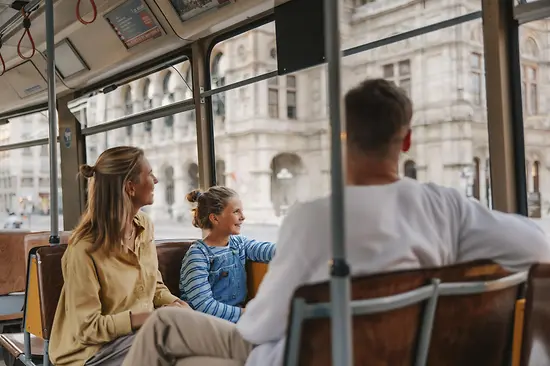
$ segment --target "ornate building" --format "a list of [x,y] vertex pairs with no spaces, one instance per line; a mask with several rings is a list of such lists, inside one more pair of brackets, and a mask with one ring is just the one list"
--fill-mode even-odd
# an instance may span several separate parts
[[[479,19],[423,35],[417,36],[355,54],[343,59],[343,84],[344,91],[366,77],[384,77],[403,87],[414,102],[413,133],[413,149],[401,159],[402,175],[458,188],[486,204],[490,204],[489,153],[488,144],[482,31]],[[218,184],[232,186],[241,194],[249,222],[276,223],[292,203],[328,193],[330,188],[329,143],[329,127],[327,113],[326,70],[324,66],[317,66],[294,74],[273,78],[214,95],[212,99],[215,131],[216,173]],[[87,141],[88,159],[91,164],[105,148],[123,144],[130,144],[143,147],[159,179],[155,203],[149,210],[156,220],[188,220],[189,206],[185,200],[186,192],[198,186],[195,114],[192,111],[89,137]],[[534,22],[521,28],[521,49],[528,187],[535,217],[537,197],[542,204],[542,215],[546,215],[550,205],[549,156],[550,126],[545,95],[550,84],[547,58],[549,33],[547,22]],[[342,16],[343,46],[347,49],[479,10],[480,0],[413,1],[409,0],[348,0]],[[191,75],[188,61],[134,82],[105,95],[95,95],[79,107],[83,124],[92,125],[153,107],[191,98]],[[277,70],[275,26],[271,23],[217,44],[210,57],[213,88],[226,85]]]

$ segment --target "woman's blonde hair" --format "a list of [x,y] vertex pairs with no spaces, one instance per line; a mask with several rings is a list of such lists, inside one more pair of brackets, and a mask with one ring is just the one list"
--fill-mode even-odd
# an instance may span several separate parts
[[88,197],[86,209],[79,223],[72,233],[69,243],[74,244],[83,239],[91,240],[92,246],[90,253],[101,249],[108,253],[120,253],[123,239],[127,224],[131,222],[134,208],[131,198],[126,189],[127,181],[138,183],[144,154],[143,150],[135,147],[121,146],[105,150],[98,158],[94,167],[87,164],[80,166],[80,174],[88,180]]

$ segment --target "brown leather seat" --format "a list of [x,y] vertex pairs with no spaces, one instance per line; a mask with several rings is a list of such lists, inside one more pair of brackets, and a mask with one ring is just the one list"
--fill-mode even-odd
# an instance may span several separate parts
[[[506,289],[474,295],[440,297],[437,306],[428,357],[428,365],[461,366],[465,365],[502,366],[510,359],[515,303],[523,285],[517,285]],[[353,323],[354,364],[362,366],[414,365],[421,321],[425,306],[424,302],[399,309],[368,315],[354,316]],[[442,283],[480,281],[497,279],[509,274],[499,266],[489,261],[476,262],[440,268],[404,271],[366,276],[352,279],[352,296],[354,300],[374,298],[393,295],[416,289],[429,283],[432,278],[440,278]],[[300,345],[299,365],[332,365],[330,318],[304,320]],[[329,283],[300,287],[293,297],[303,299],[308,303],[329,302],[330,298]]]
[[58,245],[54,246],[47,246],[38,248],[36,252],[38,267],[38,276],[40,296],[41,315],[43,328],[43,335],[45,339],[49,339],[58,302],[60,297],[64,282],[61,262],[66,249],[68,245]]
[[[61,245],[57,246],[45,246],[30,248],[36,256],[37,260],[37,269],[40,305],[40,314],[42,322],[42,334],[44,339],[35,336],[31,334],[31,354],[34,356],[42,356],[44,353],[44,340],[50,337],[54,317],[63,284],[63,279],[61,265],[61,259],[66,249],[67,245]],[[24,333],[0,334],[0,345],[15,358],[19,357],[24,351]],[[34,237],[38,241],[44,239],[44,235]]]
[[173,295],[180,297],[179,284],[181,265],[183,258],[191,245],[196,239],[176,239],[174,240],[162,240],[156,241],[157,254],[158,258],[158,266],[164,282]]
[[520,366],[529,366],[550,365],[550,264],[536,264],[531,268],[528,282],[524,318],[523,335],[523,339]]
[[0,267],[2,270],[2,274],[0,277],[0,296],[15,292],[20,292],[25,290],[26,284],[26,267],[27,259],[24,248],[24,240],[29,231],[21,230],[7,231],[3,229],[0,233]]

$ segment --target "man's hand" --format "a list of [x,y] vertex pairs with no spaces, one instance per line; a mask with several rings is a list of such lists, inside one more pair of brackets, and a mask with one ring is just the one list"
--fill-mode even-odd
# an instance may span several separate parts
[[178,299],[173,302],[173,303],[165,305],[165,306],[169,307],[173,307],[186,308],[190,309],[190,306],[185,302],[180,299]]

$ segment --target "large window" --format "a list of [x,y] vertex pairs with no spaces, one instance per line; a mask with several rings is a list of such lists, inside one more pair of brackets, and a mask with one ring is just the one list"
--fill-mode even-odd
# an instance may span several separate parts
[[[489,172],[488,168],[489,154],[484,75],[484,55],[482,26],[480,19],[387,44],[374,46],[369,50],[346,57],[343,62],[344,91],[366,78],[380,77],[392,81],[408,94],[413,103],[412,134],[412,145],[409,152],[403,153],[399,167],[401,175],[423,182],[431,182],[455,188],[467,196],[480,201],[486,205],[491,206]],[[377,2],[376,9],[385,15],[359,12],[353,16],[356,23],[349,32],[350,36],[344,47],[355,46],[391,36],[384,27],[377,27],[374,18],[386,17],[387,21],[408,24],[407,19],[414,20],[414,27],[424,26],[448,19],[454,16],[444,3],[426,3],[424,12],[413,6],[399,8],[388,2]],[[404,25],[396,27],[407,31],[413,29]],[[362,33],[362,29],[369,29],[370,37]],[[427,16],[427,14],[442,14],[439,16]]]
[[[327,134],[328,126],[324,78],[325,68],[320,66],[292,74],[270,78],[212,96],[215,132],[216,174],[217,181],[235,189],[240,193],[247,219],[245,231],[256,237],[275,240],[278,225],[285,214],[294,203],[329,193],[329,139]],[[211,71],[211,83],[215,89],[222,77],[226,86],[276,70],[277,66],[277,55],[274,24],[270,23],[215,44],[210,57]],[[221,95],[223,95],[225,117],[222,123],[216,113]],[[219,73],[220,68],[217,64],[220,54],[224,54],[223,75]]]
[[547,121],[548,110],[544,101],[544,92],[548,86],[547,78],[543,76],[549,71],[546,59],[542,51],[548,47],[548,33],[546,29],[550,24],[550,20],[540,20],[520,26],[520,53],[523,119],[524,127],[526,178],[526,185],[529,217],[540,219],[539,222],[545,230],[550,231],[550,185],[547,159],[549,152],[550,126]]
[[[86,137],[87,159],[88,164],[94,164],[98,157],[105,149],[122,145],[131,145],[141,147],[152,166],[153,172],[159,181],[155,188],[155,203],[144,208],[155,224],[155,234],[158,239],[190,237],[200,237],[200,231],[191,225],[191,206],[186,200],[187,192],[199,186],[199,176],[195,114],[193,109],[185,112],[150,121]],[[98,120],[97,116],[105,115],[104,108],[110,104],[100,102],[107,97],[112,100],[113,111],[120,111],[125,115],[176,102],[192,99],[191,64],[187,61],[125,85],[106,95],[99,94],[84,101],[81,113],[86,116],[88,126],[104,123],[109,120]],[[111,119],[121,115],[114,113]]]
[[[20,228],[33,231],[50,231],[51,202],[49,148],[48,144],[5,151],[0,151],[0,228],[11,229]],[[8,145],[17,142],[27,142],[36,138],[28,138],[38,135],[47,138],[48,124],[47,113],[43,112],[11,119],[9,123],[0,127],[0,139],[2,145]],[[58,169],[58,183],[59,229],[63,229],[62,205],[61,172],[59,164]],[[60,149],[58,145],[57,153],[59,158]]]

